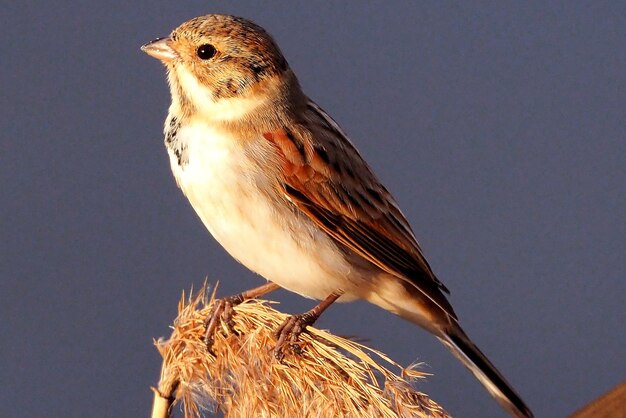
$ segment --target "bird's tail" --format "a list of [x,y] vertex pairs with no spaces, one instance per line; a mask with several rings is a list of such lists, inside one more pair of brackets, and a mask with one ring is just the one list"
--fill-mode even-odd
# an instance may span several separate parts
[[533,414],[520,397],[502,375],[488,359],[470,339],[461,328],[458,324],[453,324],[453,326],[437,337],[474,375],[501,406],[507,410],[514,416],[520,418],[532,418]]

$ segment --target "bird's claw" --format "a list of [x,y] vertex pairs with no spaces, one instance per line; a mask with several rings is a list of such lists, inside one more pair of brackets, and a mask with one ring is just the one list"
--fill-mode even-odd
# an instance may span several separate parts
[[213,351],[214,335],[217,330],[219,324],[223,322],[233,333],[237,333],[232,326],[232,318],[234,310],[234,306],[241,303],[239,295],[215,300],[214,305],[210,313],[206,318],[204,323],[205,329],[204,341],[209,352],[213,355],[216,355]]
[[314,318],[306,314],[294,315],[287,318],[276,331],[277,342],[274,351],[275,358],[282,362],[285,355],[285,350],[288,348],[298,354],[302,352],[302,347],[298,344],[298,339],[301,334],[306,331],[306,328],[314,322]]

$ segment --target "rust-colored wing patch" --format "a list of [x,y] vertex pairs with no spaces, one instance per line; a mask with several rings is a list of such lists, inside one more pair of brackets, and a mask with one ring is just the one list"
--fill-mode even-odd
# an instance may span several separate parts
[[335,240],[385,271],[411,284],[429,298],[451,317],[456,318],[453,309],[442,292],[448,292],[444,285],[436,278],[424,257],[405,218],[390,194],[378,180],[354,147],[337,126],[317,105],[311,103],[308,108],[306,123],[265,133],[263,137],[277,148],[281,157],[284,176],[284,192],[288,199]]

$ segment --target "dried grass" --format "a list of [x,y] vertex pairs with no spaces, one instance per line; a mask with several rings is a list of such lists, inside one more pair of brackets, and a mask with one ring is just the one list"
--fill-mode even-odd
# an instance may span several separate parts
[[272,308],[267,301],[251,300],[235,307],[232,322],[232,330],[223,323],[216,331],[212,350],[216,355],[209,353],[203,340],[205,318],[210,312],[215,295],[207,296],[206,288],[186,299],[183,294],[170,339],[157,341],[156,345],[164,360],[159,385],[155,390],[153,417],[167,417],[172,404],[181,402],[185,417],[201,417],[220,410],[227,417],[448,417],[445,411],[426,395],[415,390],[410,382],[426,375],[414,368],[404,369],[383,354],[360,344],[312,327],[300,336],[298,353],[288,350],[282,361],[276,360],[273,349],[276,343],[274,332],[287,316]]

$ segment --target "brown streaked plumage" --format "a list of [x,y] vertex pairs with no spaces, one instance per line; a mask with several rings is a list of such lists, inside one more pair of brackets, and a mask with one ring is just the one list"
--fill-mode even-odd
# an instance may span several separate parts
[[[335,301],[366,300],[421,326],[435,335],[479,380],[497,401],[512,414],[519,417],[531,417],[532,413],[504,378],[461,329],[457,317],[445,295],[449,291],[437,278],[425,258],[406,219],[388,190],[383,186],[335,121],[303,94],[295,76],[273,39],[260,27],[244,19],[220,15],[209,15],[190,20],[173,31],[170,37],[147,44],[142,49],[166,65],[173,100],[165,126],[166,143],[172,169],[177,182],[205,225],[220,244],[235,258],[254,271],[280,286],[305,296],[323,301],[306,315],[293,318],[281,327],[281,342],[290,330],[310,323]],[[246,293],[247,297],[260,295],[275,288],[267,285]],[[214,316],[207,327],[209,333],[216,322]]]
[[[336,240],[381,269],[411,284],[441,309],[443,315],[456,319],[456,315],[441,291],[448,292],[447,288],[436,278],[421,251],[405,218],[398,208],[389,192],[380,183],[362,158],[342,133],[332,130],[327,134],[317,131],[314,139],[307,125],[294,125],[291,130],[284,129],[262,134],[279,150],[284,177],[283,191],[290,201],[311,218],[321,228]],[[305,114],[309,120],[322,117],[321,109],[312,104]],[[334,161],[326,163],[320,156],[319,149],[333,148]]]

